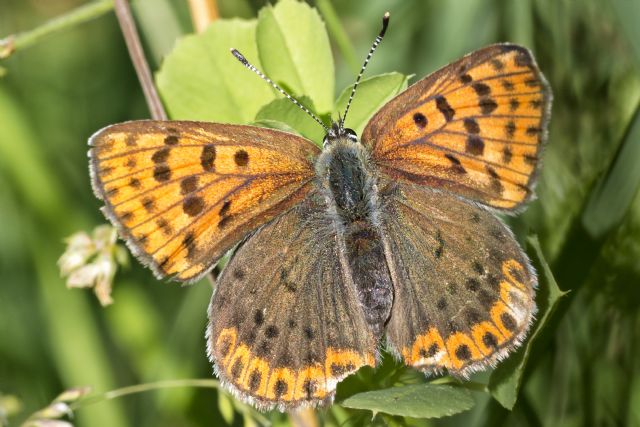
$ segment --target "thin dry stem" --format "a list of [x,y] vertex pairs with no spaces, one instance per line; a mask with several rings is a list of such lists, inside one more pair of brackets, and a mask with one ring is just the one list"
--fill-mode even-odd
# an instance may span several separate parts
[[194,29],[198,33],[204,31],[209,24],[219,18],[219,14],[216,0],[188,0],[189,6]]
[[289,413],[289,419],[293,427],[319,427],[319,423],[316,414],[315,410],[311,408],[304,408],[306,409],[299,410]]
[[127,0],[114,0],[115,12],[119,23],[132,61],[142,87],[145,98],[149,107],[152,118],[156,120],[167,120],[167,116],[153,81],[148,63],[146,60],[132,14]]

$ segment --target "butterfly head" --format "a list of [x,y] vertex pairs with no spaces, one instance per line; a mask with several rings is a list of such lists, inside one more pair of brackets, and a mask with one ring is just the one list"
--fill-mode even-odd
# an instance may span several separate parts
[[327,132],[323,139],[323,147],[329,146],[336,142],[340,140],[344,140],[349,141],[354,143],[358,143],[358,138],[356,132],[352,129],[344,127],[344,120],[340,119],[336,122],[333,122],[330,129],[329,128]]

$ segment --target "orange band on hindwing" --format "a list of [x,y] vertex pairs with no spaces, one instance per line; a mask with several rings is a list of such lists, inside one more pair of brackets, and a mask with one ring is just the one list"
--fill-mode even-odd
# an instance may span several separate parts
[[224,379],[232,384],[237,390],[261,401],[276,403],[292,403],[306,401],[313,399],[323,400],[332,395],[338,382],[364,365],[375,366],[375,357],[371,354],[362,355],[355,351],[330,348],[326,351],[324,363],[317,363],[297,368],[282,366],[272,366],[267,359],[255,355],[249,347],[242,342],[237,343],[237,330],[233,328],[226,328],[220,332],[216,340],[215,352],[219,353],[219,372],[224,375]]

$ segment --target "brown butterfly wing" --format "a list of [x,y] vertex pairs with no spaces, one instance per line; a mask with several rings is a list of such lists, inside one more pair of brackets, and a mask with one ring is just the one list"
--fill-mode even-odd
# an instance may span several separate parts
[[394,302],[387,330],[387,341],[405,363],[429,373],[438,373],[446,369],[450,373],[463,376],[497,362],[522,341],[535,313],[534,290],[538,281],[527,258],[506,226],[486,209],[462,200],[455,196],[410,183],[393,183],[386,186],[391,189],[386,196],[387,257],[394,279]]
[[375,364],[376,339],[371,334],[361,311],[352,309],[358,306],[355,288],[342,268],[335,232],[324,211],[323,202],[312,192],[304,202],[260,228],[240,246],[221,274],[209,308],[208,351],[218,375],[239,397],[264,409],[277,406],[282,410],[296,407],[329,403],[333,398],[338,381],[362,366]]
[[474,52],[419,81],[380,109],[364,130],[362,140],[371,149],[373,158],[383,172],[396,179],[449,190],[492,207],[507,210],[516,209],[531,197],[542,147],[546,139],[552,97],[550,88],[538,68],[530,51],[520,46],[509,44],[497,44]]
[[182,281],[195,280],[208,271],[224,253],[251,231],[297,203],[311,190],[314,174],[313,159],[320,150],[307,139],[284,132],[248,126],[180,121],[134,121],[106,127],[91,137],[89,155],[94,191],[105,202],[104,213],[115,225],[134,253],[160,277],[169,276]]

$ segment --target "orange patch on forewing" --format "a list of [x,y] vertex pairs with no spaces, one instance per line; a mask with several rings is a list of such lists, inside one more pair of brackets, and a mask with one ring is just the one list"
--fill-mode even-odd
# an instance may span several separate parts
[[459,369],[469,362],[469,361],[478,359],[482,357],[482,355],[476,346],[472,338],[468,335],[461,332],[458,332],[453,334],[446,339],[446,345],[452,366],[456,369]]
[[417,83],[380,110],[366,127],[362,137],[365,144],[373,145],[373,158],[385,173],[396,179],[417,182],[423,185],[441,187],[494,207],[512,209],[532,196],[532,183],[547,125],[550,94],[528,51],[518,46],[496,45],[474,52]]
[[141,121],[123,123],[105,128],[91,138],[91,166],[98,195],[105,200],[111,219],[125,230],[125,237],[140,252],[153,260],[158,273],[187,281],[198,276],[244,235],[242,230],[249,230],[259,226],[301,200],[312,188],[310,182],[314,176],[313,158],[320,151],[307,140],[290,134],[255,127],[207,123]]
[[448,356],[444,341],[436,328],[430,328],[427,332],[417,337],[412,346],[410,352],[409,349],[403,349],[403,354],[406,364],[411,366],[422,365],[438,365],[444,367],[450,366],[450,360]]
[[176,269],[182,267],[183,272],[181,273],[185,277],[192,277],[197,275],[201,273],[206,266],[204,263],[193,263],[189,261],[184,260],[181,266],[176,265]]
[[318,365],[306,367],[299,370],[297,374],[295,393],[293,399],[296,400],[303,400],[313,398],[324,399],[327,395],[325,373],[321,365]]
[[505,338],[496,326],[489,322],[485,321],[475,325],[472,328],[472,334],[474,342],[480,351],[482,353],[486,356],[493,354],[499,346],[505,342]]
[[[473,155],[466,152],[468,142],[468,138],[461,134],[453,134],[441,133],[429,138],[429,145],[425,144],[400,148],[396,154],[404,159],[417,158],[429,159],[440,166],[447,166],[444,171],[449,179],[454,177],[462,181],[466,180],[475,181],[482,186],[490,186],[492,178],[487,172],[486,166],[488,162],[498,175],[504,187],[500,195],[504,198],[509,198],[507,193],[520,191],[519,185],[526,185],[533,170],[533,165],[527,164],[522,160],[522,156],[518,156],[519,151],[515,147],[511,152],[511,162],[518,162],[521,167],[519,169],[516,164],[510,163],[506,165],[502,163],[504,143],[487,140],[482,141],[483,155]],[[443,154],[438,156],[431,144],[441,147],[447,151],[451,151],[450,155],[458,160],[466,172],[460,171],[456,173],[452,168],[452,162]],[[477,171],[477,175],[472,173]]]
[[237,336],[237,332],[235,328],[226,328],[221,331],[216,340],[215,353],[219,354],[222,358],[222,364],[226,366],[233,355],[236,346]]
[[[441,185],[456,190],[460,184],[482,193],[484,197],[489,197],[493,204],[503,207],[514,206],[526,197],[528,193],[526,186],[528,176],[520,174],[498,165],[493,168],[499,178],[494,178],[487,173],[486,162],[480,158],[472,156],[467,157],[459,156],[453,160],[425,145],[399,147],[394,154],[380,164],[384,172],[397,179],[407,179],[403,173],[408,173],[414,177],[424,177],[423,184],[432,186]],[[464,144],[464,137],[459,135],[443,135],[436,138],[436,140],[449,138],[449,144],[459,144],[454,142],[458,140],[460,144]],[[429,170],[429,176],[424,174],[424,170]]]
[[277,368],[270,371],[266,397],[272,400],[279,400],[290,401],[294,398],[296,375],[290,368]]

